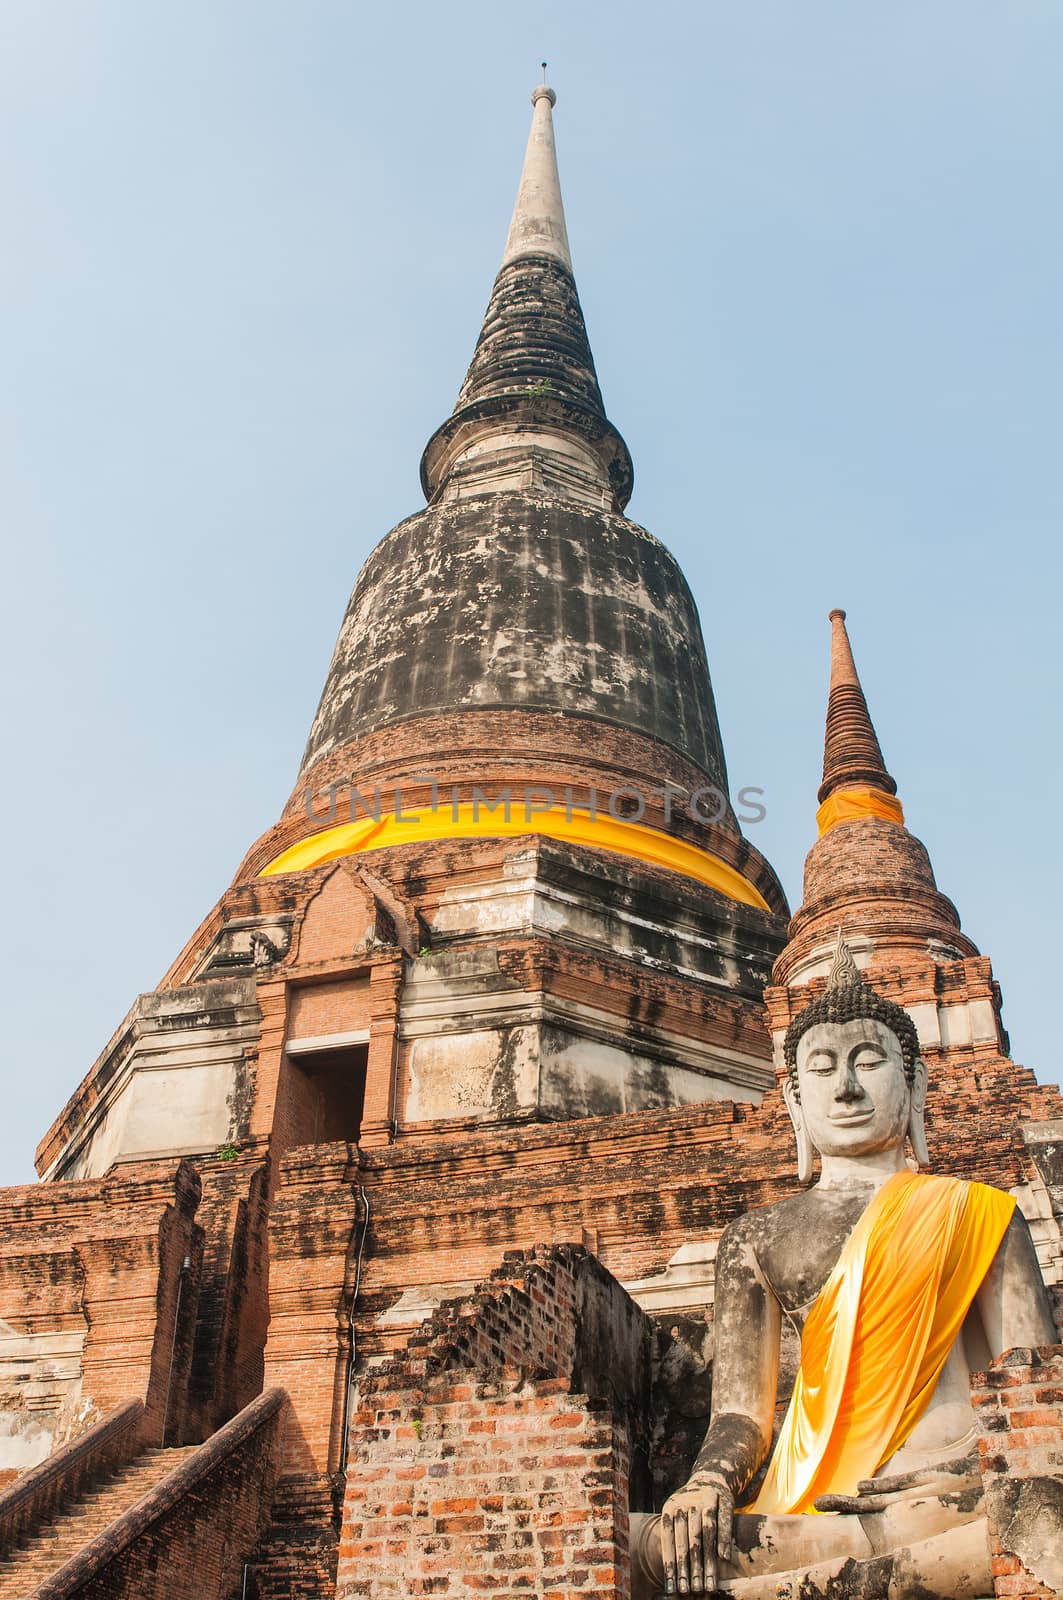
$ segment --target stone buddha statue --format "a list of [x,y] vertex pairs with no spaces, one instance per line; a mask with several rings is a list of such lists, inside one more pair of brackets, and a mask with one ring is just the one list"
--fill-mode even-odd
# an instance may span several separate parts
[[[818,1182],[792,1198],[748,1212],[724,1230],[717,1253],[712,1411],[709,1427],[689,1481],[667,1501],[660,1516],[632,1518],[632,1570],[634,1595],[726,1593],[747,1600],[875,1594],[956,1600],[993,1594],[969,1378],[1010,1347],[1050,1345],[1057,1337],[1026,1223],[1011,1197],[989,1186],[919,1173],[928,1162],[923,1124],[926,1072],[908,1013],[865,985],[840,936],[828,988],[791,1022],[783,1047],[789,1074],[783,1091],[797,1140],[799,1178],[811,1181],[814,1151],[821,1157]],[[786,1417],[772,1450],[782,1318],[801,1336],[801,1361]],[[771,1455],[756,1493],[749,1488]]]

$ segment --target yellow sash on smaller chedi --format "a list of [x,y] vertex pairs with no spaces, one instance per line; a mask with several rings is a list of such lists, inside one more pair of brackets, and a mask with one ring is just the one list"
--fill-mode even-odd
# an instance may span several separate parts
[[812,1512],[815,1498],[829,1493],[851,1495],[897,1451],[922,1416],[971,1303],[997,1251],[1015,1207],[1013,1197],[986,1185],[904,1171],[890,1178],[863,1212],[808,1316],[802,1336],[801,1361],[791,1401],[761,1491],[748,1510],[759,1514]]

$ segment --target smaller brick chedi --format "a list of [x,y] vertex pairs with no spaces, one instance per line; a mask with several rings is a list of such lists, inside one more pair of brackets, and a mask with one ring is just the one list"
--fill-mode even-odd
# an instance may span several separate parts
[[[732,800],[698,612],[678,564],[658,540],[623,514],[633,483],[628,447],[606,415],[573,275],[553,142],[554,91],[541,85],[504,255],[464,384],[420,463],[426,505],[383,537],[357,578],[290,800],[152,993],[140,996],[39,1145],[37,1185],[0,1191],[0,1595],[168,1596],[168,1600],[440,1595],[629,1596],[629,1519],[657,1512],[688,1480],[711,1413],[716,1244],[736,1217],[801,1190],[781,1088],[785,1030],[826,985],[840,929],[863,980],[912,1019],[927,1069],[926,1135],[934,1170],[1007,1189],[1025,1216],[1050,1295],[1063,1283],[1063,1100],[1010,1060],[998,987],[908,828],[870,719],[840,611],[835,611],[819,838],[807,858],[803,903],[792,920],[776,874],[743,833]],[[1060,1445],[1058,1352],[1039,1346],[1006,1357],[979,1378],[992,1578],[998,1595],[1056,1593],[1043,1544],[1045,1461]],[[798,1338],[783,1326],[778,1409],[786,1405]]]

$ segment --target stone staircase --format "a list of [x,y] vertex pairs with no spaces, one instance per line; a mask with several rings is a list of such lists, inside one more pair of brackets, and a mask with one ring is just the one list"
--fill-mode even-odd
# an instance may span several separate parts
[[99,1482],[93,1489],[66,1503],[55,1517],[27,1534],[0,1562],[0,1600],[28,1600],[36,1588],[160,1482],[198,1447],[191,1446],[183,1448],[149,1449]]

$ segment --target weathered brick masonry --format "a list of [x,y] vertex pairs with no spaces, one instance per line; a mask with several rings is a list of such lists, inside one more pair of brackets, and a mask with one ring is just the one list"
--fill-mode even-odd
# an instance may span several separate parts
[[127,1400],[144,1401],[143,1432],[160,1440],[164,1424],[178,1430],[183,1425],[203,1240],[194,1218],[201,1184],[190,1162],[120,1167],[102,1181],[5,1189],[0,1192],[0,1313],[9,1330],[0,1352],[3,1408],[13,1431],[48,1435],[54,1447]]
[[1063,1588],[1063,1543],[1060,1539],[1060,1520],[1063,1513],[1063,1345],[1048,1348],[1012,1350],[976,1379],[972,1393],[979,1420],[979,1453],[989,1521],[995,1594],[999,1600],[1029,1600],[1058,1594]]
[[647,1503],[652,1331],[636,1305],[588,1253],[579,1248],[559,1247],[512,1254],[474,1296],[442,1307],[408,1343],[401,1358],[388,1362],[359,1385],[358,1409],[354,1412],[336,1595],[507,1594],[622,1596],[629,1592],[625,1564],[628,1513],[634,1485],[635,1503]]

